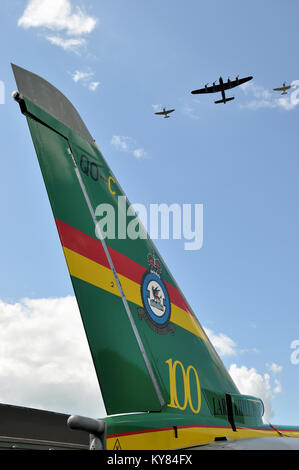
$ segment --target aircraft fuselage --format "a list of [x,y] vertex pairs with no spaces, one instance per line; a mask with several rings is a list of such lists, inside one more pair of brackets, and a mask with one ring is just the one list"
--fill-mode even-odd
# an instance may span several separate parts
[[222,77],[219,77],[219,84],[221,88],[222,100],[223,98],[224,103],[226,103],[226,99],[225,94],[224,86]]

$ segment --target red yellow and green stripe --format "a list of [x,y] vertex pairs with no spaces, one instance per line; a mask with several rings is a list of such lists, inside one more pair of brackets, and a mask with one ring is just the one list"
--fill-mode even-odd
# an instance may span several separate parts
[[[67,224],[60,220],[56,219],[57,228],[59,233],[70,275],[102,289],[117,296],[121,295],[115,281],[114,276],[108,261],[101,242]],[[143,276],[146,271],[146,268],[119,252],[109,247],[108,249],[123,290],[127,300],[142,308],[142,302],[140,288],[141,281]],[[171,322],[206,341],[207,337],[178,289],[165,280],[171,303]]]

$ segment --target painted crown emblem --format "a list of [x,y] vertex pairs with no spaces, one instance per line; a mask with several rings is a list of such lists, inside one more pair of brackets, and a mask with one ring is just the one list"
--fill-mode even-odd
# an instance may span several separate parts
[[159,276],[160,277],[162,269],[161,264],[158,258],[155,257],[154,254],[148,254],[147,259],[148,259],[149,267],[150,272],[151,272]]

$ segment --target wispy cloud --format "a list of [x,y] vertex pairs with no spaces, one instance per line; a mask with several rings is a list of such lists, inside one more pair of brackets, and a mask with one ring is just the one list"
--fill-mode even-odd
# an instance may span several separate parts
[[182,111],[183,114],[188,117],[195,120],[200,119],[200,117],[198,113],[196,111],[194,107],[190,106],[190,105],[185,103],[183,106]]
[[100,82],[91,82],[88,87],[90,91],[95,91],[97,89],[100,84]]
[[73,81],[77,83],[77,82],[81,81],[86,82],[84,81],[89,81],[94,75],[94,73],[92,72],[85,72],[77,70],[72,75]]
[[266,364],[267,368],[272,372],[275,374],[280,373],[282,372],[283,368],[283,367],[273,362],[272,364]]
[[130,143],[132,139],[128,137],[124,136],[120,136],[114,135],[111,140],[111,144],[117,149],[126,152],[130,151],[129,150]]
[[80,53],[79,52],[82,47],[82,46],[86,45],[86,40],[83,38],[70,38],[70,39],[59,37],[61,36],[46,36],[46,39],[52,44],[60,47],[67,51],[67,50],[72,51],[76,53]]
[[205,331],[211,342],[220,356],[233,356],[241,354],[251,354],[253,353],[258,354],[259,352],[256,348],[246,349],[239,349],[235,341],[224,333],[216,333],[212,330],[208,328],[204,328]]
[[152,104],[152,109],[153,107],[154,112],[158,112],[162,110],[163,108],[164,107],[160,104]]
[[138,159],[140,158],[144,158],[146,155],[146,153],[144,149],[142,148],[138,148],[134,150],[133,151],[133,156]]
[[231,338],[226,335],[222,333],[218,334],[216,334],[211,330],[207,328],[204,328],[205,331],[208,337],[213,345],[220,356],[224,356],[235,355],[237,354],[236,348],[236,344]]
[[45,38],[53,44],[61,47],[65,50],[71,50],[77,53],[79,47],[86,44],[86,41],[82,38],[93,31],[97,23],[97,19],[88,15],[78,6],[73,6],[70,0],[29,0],[29,1],[21,17],[18,21],[18,26],[22,27],[26,29],[33,28],[49,31],[50,30],[61,34],[59,35],[46,35]]
[[111,143],[117,150],[128,153],[132,155],[137,159],[141,159],[146,157],[147,155],[146,151],[142,148],[137,148],[135,140],[130,137],[126,136],[120,136],[114,135],[111,140]]
[[274,380],[275,383],[275,387],[273,391],[275,393],[281,393],[282,391],[282,387],[280,381],[277,379]]
[[90,71],[84,71],[76,70],[76,71],[72,73],[72,78],[75,83],[79,83],[79,82],[84,86],[86,86],[89,90],[93,92],[97,89],[100,84],[101,83],[97,81],[93,81],[94,76],[94,72]]
[[277,106],[274,96],[270,91],[259,85],[256,85],[252,82],[247,82],[240,87],[246,96],[250,98],[250,101],[246,103],[241,105],[241,107],[252,109],[267,108],[273,108]]
[[240,349],[240,353],[242,354],[246,354],[250,353],[259,354],[260,351],[256,348],[246,348],[244,349]]
[[280,108],[286,110],[291,110],[295,108],[299,103],[299,88],[297,88],[299,85],[299,80],[294,80],[291,84],[293,88],[289,90],[287,95],[277,95],[278,92],[271,91],[267,89],[260,85],[257,85],[253,82],[248,82],[244,84],[240,87],[243,91],[246,97],[250,99],[247,103],[239,105],[243,108],[246,108],[256,110],[263,108]]

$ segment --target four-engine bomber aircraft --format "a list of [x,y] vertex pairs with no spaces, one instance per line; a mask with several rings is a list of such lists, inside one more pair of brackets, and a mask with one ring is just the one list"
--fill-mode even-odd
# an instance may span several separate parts
[[232,97],[226,98],[225,94],[225,90],[227,90],[235,87],[245,83],[252,79],[254,77],[250,76],[245,78],[239,79],[237,75],[236,80],[232,80],[232,81],[228,78],[227,82],[224,83],[222,77],[219,78],[219,83],[217,86],[215,81],[212,86],[208,87],[208,84],[205,85],[205,87],[197,90],[194,90],[190,93],[195,94],[201,94],[210,93],[221,92],[222,96],[222,100],[215,101],[215,104],[222,103],[227,104],[225,103],[234,99],[234,97]]
[[154,113],[157,115],[164,115],[164,118],[168,118],[171,117],[167,115],[175,111],[175,109],[166,110],[166,108],[163,108],[163,111],[157,112]]
[[273,89],[273,91],[282,91],[281,95],[285,95],[287,94],[287,90],[290,90],[288,89],[293,88],[293,85],[286,85],[285,81],[282,86],[283,87]]
[[[13,69],[18,88],[14,96],[27,120],[48,194],[87,337],[108,417],[96,419],[73,416],[68,419],[69,428],[85,430],[91,435],[91,448],[114,450],[164,450],[217,445],[227,449],[280,448],[299,448],[299,426],[273,426],[263,422],[263,402],[258,398],[241,394],[153,243],[149,238],[104,238],[97,223],[96,208],[103,203],[112,205],[117,219],[116,225],[127,219],[126,215],[130,206],[120,186],[83,121],[74,107],[60,91],[38,76],[14,65]],[[118,207],[119,196],[126,200],[125,207]]]

